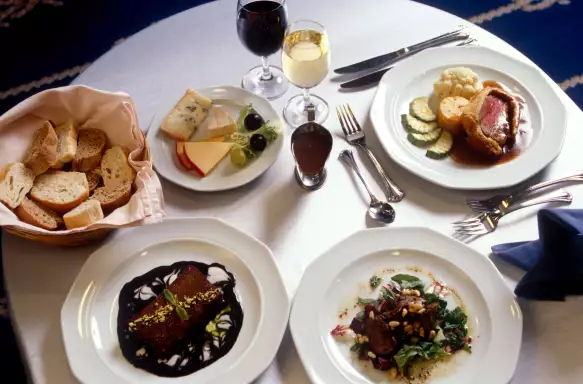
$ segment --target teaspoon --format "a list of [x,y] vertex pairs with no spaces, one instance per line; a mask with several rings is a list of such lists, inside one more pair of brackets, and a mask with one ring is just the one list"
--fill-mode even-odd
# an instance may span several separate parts
[[343,160],[347,164],[353,169],[364,185],[371,199],[368,211],[369,216],[374,220],[387,224],[392,223],[395,219],[395,212],[393,208],[389,203],[382,201],[375,197],[369,188],[355,160],[351,150],[342,150],[339,155],[339,159]]

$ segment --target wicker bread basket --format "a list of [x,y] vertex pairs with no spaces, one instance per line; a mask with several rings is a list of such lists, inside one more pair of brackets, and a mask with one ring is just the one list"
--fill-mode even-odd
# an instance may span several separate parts
[[[125,213],[117,213],[114,219],[102,224],[97,223],[87,228],[69,231],[46,231],[18,221],[12,213],[0,212],[0,223],[7,233],[44,244],[64,246],[80,246],[101,240],[117,228],[143,225],[159,221],[165,216],[161,186],[157,176],[152,169],[151,156],[147,141],[142,132],[137,125],[137,117],[135,113],[135,107],[127,94],[105,92],[82,86],[71,86],[45,91],[31,97],[0,117],[0,156],[6,162],[8,156],[1,152],[9,147],[3,142],[3,132],[9,131],[15,126],[19,128],[18,119],[14,119],[13,114],[26,120],[26,113],[31,113],[31,109],[36,112],[39,107],[47,104],[55,98],[59,99],[56,103],[57,107],[64,97],[85,97],[89,99],[86,103],[110,102],[115,107],[116,102],[123,103],[124,118],[131,122],[131,128],[133,136],[127,135],[126,139],[134,137],[136,148],[130,157],[132,165],[138,173],[134,185],[134,194]],[[109,123],[115,111],[97,112],[105,115],[104,120]],[[115,213],[105,217],[105,221]],[[5,206],[0,207],[6,212]],[[65,105],[70,109],[72,105]]]

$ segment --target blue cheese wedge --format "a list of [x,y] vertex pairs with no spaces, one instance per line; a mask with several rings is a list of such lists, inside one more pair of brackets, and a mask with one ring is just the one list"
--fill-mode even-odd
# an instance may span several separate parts
[[208,119],[209,119],[207,130],[207,139],[222,137],[236,132],[237,126],[233,118],[222,108],[213,108],[211,111]]
[[197,129],[200,124],[205,120],[212,105],[212,100],[201,95],[192,89],[187,89],[186,93],[182,97],[163,121],[161,129],[169,136],[176,140],[183,141],[187,141]]

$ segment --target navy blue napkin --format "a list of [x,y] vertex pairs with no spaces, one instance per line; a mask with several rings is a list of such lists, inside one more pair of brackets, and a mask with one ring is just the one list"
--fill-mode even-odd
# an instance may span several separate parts
[[544,300],[563,301],[567,295],[583,295],[583,210],[542,209],[538,213],[539,240],[524,242],[510,243],[492,246],[493,253],[501,259],[527,272],[516,287],[515,294],[520,297],[536,300]]

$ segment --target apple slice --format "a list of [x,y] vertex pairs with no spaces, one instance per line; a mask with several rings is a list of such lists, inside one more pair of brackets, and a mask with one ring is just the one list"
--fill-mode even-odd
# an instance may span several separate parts
[[188,170],[192,170],[193,168],[191,165],[185,152],[185,142],[176,142],[176,154],[178,161],[184,168]]

